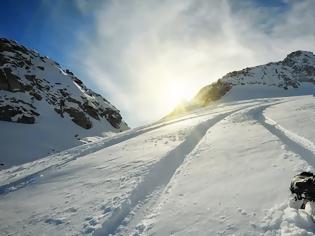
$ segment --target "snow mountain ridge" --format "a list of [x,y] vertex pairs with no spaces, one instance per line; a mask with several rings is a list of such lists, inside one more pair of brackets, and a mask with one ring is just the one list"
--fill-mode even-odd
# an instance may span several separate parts
[[86,137],[95,136],[103,137],[107,133],[114,133],[126,130],[129,126],[123,121],[118,109],[100,95],[87,88],[81,80],[74,75],[71,71],[62,69],[60,65],[47,57],[42,56],[33,50],[28,49],[14,41],[0,38],[0,128],[2,132],[0,139],[0,151],[1,155],[0,162],[7,167],[13,165],[24,163],[78,145],[90,140]]
[[172,113],[167,116],[169,118],[181,113],[209,105],[217,101],[223,102],[234,101],[257,98],[292,96],[315,94],[315,56],[312,52],[299,50],[288,54],[283,61],[273,62],[263,65],[247,68],[241,70],[228,73],[217,81],[200,89],[196,96],[190,101],[176,107]]

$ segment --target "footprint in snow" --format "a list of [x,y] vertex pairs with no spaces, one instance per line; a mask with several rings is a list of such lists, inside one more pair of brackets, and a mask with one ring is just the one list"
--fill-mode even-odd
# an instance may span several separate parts
[[89,222],[90,225],[94,226],[98,224],[98,221],[97,220],[92,218]]
[[103,210],[103,213],[106,214],[112,211],[112,208],[105,205],[101,207],[101,210]]
[[219,221],[222,225],[222,223],[226,222],[227,219],[226,216],[221,216],[219,217]]
[[247,212],[244,210],[240,208],[236,209],[238,210],[238,213],[239,211],[241,215],[247,215]]
[[44,222],[48,224],[57,225],[59,225],[65,223],[63,218],[57,219],[49,218],[44,221]]
[[70,212],[73,213],[77,212],[77,209],[73,207],[66,209],[65,213],[66,212]]
[[85,226],[87,227],[83,227],[85,228],[84,231],[85,234],[89,234],[94,232],[95,230],[95,228],[90,226]]

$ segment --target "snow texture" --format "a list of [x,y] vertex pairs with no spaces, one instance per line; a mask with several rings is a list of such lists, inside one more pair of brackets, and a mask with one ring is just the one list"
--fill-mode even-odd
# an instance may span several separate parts
[[42,159],[0,171],[0,235],[174,235],[315,235],[314,203],[308,203],[304,210],[299,209],[301,203],[293,201],[289,191],[289,185],[292,177],[302,171],[314,171],[315,163],[315,143],[314,128],[315,99],[311,96],[267,98],[222,103],[198,110],[174,120],[136,128],[111,137],[95,140],[91,142]]
[[[113,132],[127,130],[127,125],[119,119],[119,111],[103,98],[86,88],[73,74],[46,57],[42,57],[32,50],[25,54],[25,48],[10,41],[11,47],[20,49],[19,54],[1,48],[4,60],[0,60],[0,69],[10,83],[0,79],[2,105],[11,106],[19,111],[10,118],[10,122],[0,121],[0,128],[3,133],[0,143],[1,160],[7,164],[0,172],[0,235],[88,235],[92,236],[115,235],[259,235],[263,236],[280,235],[294,236],[315,235],[315,206],[313,202],[307,203],[305,209],[300,209],[301,203],[292,199],[289,190],[291,178],[302,171],[315,171],[315,100],[314,96],[315,60],[313,53],[300,51],[291,53],[282,62],[272,63],[227,74],[220,81],[232,86],[219,101],[215,101],[208,106],[184,113],[171,120],[164,120],[117,134]],[[67,114],[62,111],[60,103],[51,102],[50,98],[64,96],[60,89],[61,84],[71,95],[65,105],[83,112],[85,108],[93,128],[83,129]],[[48,95],[36,90],[42,98],[32,99],[28,85],[27,75],[35,75],[42,88],[51,83]],[[98,103],[100,111],[110,111],[112,120],[105,116],[101,118],[89,109]],[[22,67],[15,67],[5,61],[18,60],[27,64]],[[24,85],[16,83],[16,75]],[[118,121],[116,128],[109,121]],[[22,123],[35,121],[31,124]]]

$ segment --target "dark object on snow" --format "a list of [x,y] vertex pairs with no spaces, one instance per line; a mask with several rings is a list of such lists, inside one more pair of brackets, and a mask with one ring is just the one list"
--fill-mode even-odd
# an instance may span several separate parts
[[295,176],[294,176],[291,182],[290,189],[291,193],[295,196],[295,200],[303,200],[303,203],[301,207],[303,210],[305,207],[306,202],[311,201],[315,201],[315,176],[313,173],[309,172],[303,172],[299,174]]

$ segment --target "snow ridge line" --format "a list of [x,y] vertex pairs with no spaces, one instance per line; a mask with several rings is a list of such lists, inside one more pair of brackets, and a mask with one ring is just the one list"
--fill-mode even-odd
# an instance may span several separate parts
[[315,145],[311,141],[292,132],[284,128],[274,121],[263,114],[263,111],[268,107],[273,105],[269,105],[256,109],[254,113],[254,118],[271,133],[277,137],[278,137],[280,141],[286,145],[287,149],[297,154],[310,165],[315,169]]
[[[187,156],[192,152],[206,134],[210,128],[232,114],[253,106],[248,106],[233,111],[218,115],[217,116],[202,123],[196,126],[181,144],[171,151],[162,159],[157,163],[152,166],[148,174],[144,178],[142,182],[134,189],[130,195],[130,197],[123,202],[120,207],[115,209],[110,217],[102,225],[102,227],[93,232],[93,236],[115,235],[126,217],[130,214],[137,205],[143,201],[158,188],[164,189],[170,181]],[[259,106],[259,103],[254,106]]]

